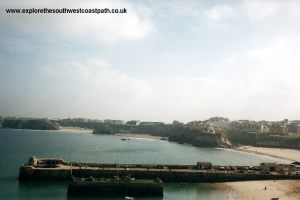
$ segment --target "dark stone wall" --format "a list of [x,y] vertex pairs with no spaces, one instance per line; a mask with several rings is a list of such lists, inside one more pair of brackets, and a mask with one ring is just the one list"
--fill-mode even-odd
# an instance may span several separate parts
[[[125,176],[129,175],[137,179],[154,179],[159,178],[165,182],[222,182],[235,181],[258,180],[288,179],[300,179],[300,176],[292,175],[282,175],[260,174],[235,173],[217,172],[194,172],[182,171],[178,172],[172,171],[156,171],[126,170],[109,170],[81,169],[72,169],[72,175],[76,177],[89,177],[91,176],[97,178],[101,177],[106,178],[111,178],[115,176]],[[19,176],[20,180],[69,180],[71,176],[70,175],[70,170],[66,169],[44,169],[22,168],[21,166]]]
[[69,184],[68,189],[68,196],[72,197],[85,196],[83,197],[96,196],[116,196],[121,197],[128,196],[141,197],[156,196],[160,197],[163,196],[163,187],[161,183],[157,182],[150,183],[146,182],[137,183],[131,182],[130,183],[122,182],[73,182]]

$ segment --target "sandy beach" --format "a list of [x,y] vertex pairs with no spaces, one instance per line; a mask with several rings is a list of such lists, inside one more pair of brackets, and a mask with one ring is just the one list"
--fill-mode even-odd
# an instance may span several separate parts
[[300,150],[292,149],[271,148],[263,147],[244,146],[241,146],[239,147],[233,148],[233,150],[241,151],[245,152],[258,154],[265,155],[282,159],[285,159],[293,162],[296,161],[300,161]]
[[159,140],[162,138],[159,136],[154,136],[146,134],[132,133],[117,133],[113,135],[124,137],[135,138],[140,139],[138,138],[143,139],[148,139],[155,140]]
[[91,129],[89,129],[77,127],[59,127],[61,128],[57,131],[67,132],[80,133],[91,133],[94,131]]
[[227,194],[227,199],[235,199],[256,200],[269,200],[273,198],[277,198],[281,200],[300,200],[300,180],[279,180],[273,181],[267,180],[269,181],[254,181],[240,182],[218,183],[215,184],[217,188],[222,190],[226,190]]

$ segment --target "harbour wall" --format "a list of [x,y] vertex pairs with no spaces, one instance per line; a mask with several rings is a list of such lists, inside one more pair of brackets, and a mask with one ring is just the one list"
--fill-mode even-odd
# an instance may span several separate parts
[[77,168],[77,169],[45,168],[37,168],[26,166],[20,168],[19,177],[19,181],[30,180],[70,180],[71,176],[80,177],[84,177],[107,178],[111,178],[115,176],[130,176],[137,179],[154,179],[158,178],[165,182],[224,182],[237,181],[260,180],[269,180],[292,179],[300,179],[300,175],[276,174],[262,174],[264,173],[256,174],[247,173],[225,172],[214,172],[202,170],[197,171],[193,170],[157,170],[119,169],[91,169],[93,168],[81,169]]

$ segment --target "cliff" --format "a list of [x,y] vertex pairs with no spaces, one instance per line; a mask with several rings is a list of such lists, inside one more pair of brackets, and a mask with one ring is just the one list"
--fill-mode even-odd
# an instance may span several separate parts
[[54,122],[47,119],[26,119],[10,118],[6,119],[4,118],[2,122],[2,128],[24,129],[41,130],[58,130],[59,128],[59,126]]
[[271,134],[261,133],[242,131],[228,131],[227,135],[229,140],[235,145],[247,145],[254,146],[269,147],[290,148],[300,149],[300,134],[285,135],[281,134]]
[[140,125],[136,126],[118,125],[101,125],[97,126],[94,130],[94,134],[104,134],[127,133],[140,133],[169,138],[170,141],[181,143],[187,143],[195,146],[208,147],[227,147],[231,145],[225,137],[222,134],[218,133],[215,134],[203,132],[202,130],[192,128],[183,126],[178,126],[170,124],[164,125]]

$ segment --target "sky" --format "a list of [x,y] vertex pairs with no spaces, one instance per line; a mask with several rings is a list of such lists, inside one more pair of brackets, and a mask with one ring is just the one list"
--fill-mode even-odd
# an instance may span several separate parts
[[[221,116],[233,119],[265,120],[300,119],[300,25],[300,1],[292,0],[246,0],[242,1],[180,0],[169,1],[149,0],[142,1],[132,0],[98,0],[27,0],[0,0],[0,116],[65,118],[72,117],[81,117],[95,119],[112,119],[172,122],[174,120],[186,122],[194,120],[203,120],[215,116]],[[127,14],[7,14],[5,8],[127,8]]]

